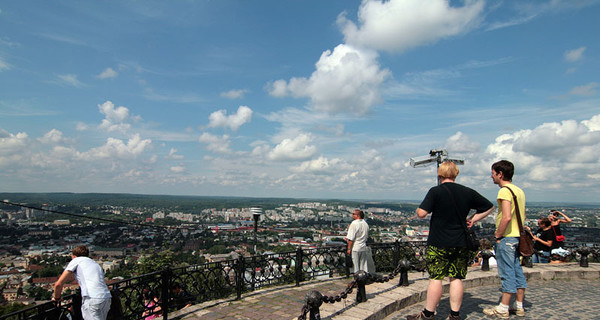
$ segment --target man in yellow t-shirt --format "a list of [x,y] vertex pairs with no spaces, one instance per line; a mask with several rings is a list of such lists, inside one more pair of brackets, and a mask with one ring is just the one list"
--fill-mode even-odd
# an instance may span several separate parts
[[516,300],[514,305],[510,309],[515,312],[518,316],[524,316],[523,301],[527,285],[520,262],[519,255],[519,230],[518,221],[516,215],[515,202],[511,191],[515,194],[521,217],[521,221],[525,223],[525,195],[523,190],[511,183],[514,172],[514,165],[505,159],[492,164],[491,177],[496,185],[500,187],[497,197],[498,207],[498,213],[496,219],[496,228],[495,235],[496,239],[495,252],[498,271],[502,286],[502,296],[500,304],[497,306],[484,309],[483,312],[487,315],[505,319],[509,319],[509,304],[513,294],[516,294]]

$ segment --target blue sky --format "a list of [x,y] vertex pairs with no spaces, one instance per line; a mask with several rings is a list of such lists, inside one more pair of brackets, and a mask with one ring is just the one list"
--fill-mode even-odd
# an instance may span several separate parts
[[465,158],[458,181],[493,199],[498,189],[490,179],[490,165],[501,158],[513,161],[517,168],[514,182],[524,188],[530,201],[597,202],[600,189],[600,38],[600,1],[445,1],[441,0],[333,1],[37,1],[0,2],[0,192],[111,192],[194,195],[366,199],[420,199],[435,182],[435,166],[411,168],[409,159],[429,154],[430,149],[445,148],[451,156]]

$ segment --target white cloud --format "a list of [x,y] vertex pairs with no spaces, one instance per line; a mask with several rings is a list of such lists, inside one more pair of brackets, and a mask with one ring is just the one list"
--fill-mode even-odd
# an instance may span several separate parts
[[481,150],[481,145],[478,143],[471,140],[469,136],[459,131],[455,134],[446,140],[446,149],[458,153],[468,153],[477,152]]
[[228,135],[224,135],[220,137],[205,132],[198,138],[199,142],[207,144],[207,149],[214,152],[219,153],[225,153],[223,154],[231,153],[230,146],[231,143]]
[[1,56],[0,59],[0,72],[11,69],[10,63],[9,65]]
[[113,69],[109,67],[102,71],[97,77],[101,79],[115,78],[118,76],[118,72]]
[[21,132],[17,133],[16,135],[5,131],[5,130],[0,129],[0,154],[7,154],[16,152],[20,150],[26,146],[28,142],[28,137],[27,133]]
[[272,83],[269,89],[270,94],[277,97],[291,96],[296,97],[310,97],[312,110],[332,114],[343,113],[366,114],[373,105],[381,101],[379,87],[389,74],[389,70],[381,70],[377,60],[377,52],[366,50],[359,50],[348,45],[340,44],[332,51],[328,50],[323,52],[319,60],[316,64],[316,69],[310,78],[291,78],[288,83],[284,80],[279,80]]
[[583,59],[583,53],[585,52],[586,48],[585,46],[579,48],[571,50],[565,52],[564,57],[567,62],[575,62],[579,61]]
[[125,122],[130,119],[129,113],[129,109],[125,107],[121,106],[115,108],[114,104],[110,101],[107,101],[102,104],[98,106],[100,112],[105,115],[105,120],[104,118],[98,128],[105,130],[109,132],[116,131],[125,132],[131,127],[130,123]]
[[419,46],[432,43],[442,39],[468,32],[478,25],[482,17],[484,2],[479,0],[467,1],[463,7],[452,7],[447,0],[363,0],[358,13],[359,26],[346,18],[345,14],[340,15],[338,22],[348,44],[379,50],[386,50],[400,52]]
[[592,82],[590,83],[582,86],[574,87],[569,93],[573,95],[590,96],[597,94],[595,89],[600,85],[596,82]]
[[89,126],[86,124],[82,122],[77,122],[76,126],[76,130],[79,131],[84,131],[89,129]]
[[320,158],[302,162],[299,166],[290,168],[293,171],[299,173],[327,173],[335,169],[338,164],[342,162],[342,159],[337,158],[330,160],[322,156],[318,157]]
[[183,166],[172,166],[171,168],[170,166],[170,171],[174,173],[182,173],[186,171],[186,168]]
[[237,113],[227,116],[227,110],[220,110],[212,113],[209,117],[209,127],[229,127],[231,130],[236,131],[244,124],[251,121],[252,116],[253,112],[249,107],[245,106],[240,106],[237,111]]
[[57,75],[58,80],[56,82],[60,84],[67,85],[75,87],[82,87],[84,83],[82,83],[78,80],[77,75],[71,74],[66,74],[62,75]]
[[219,95],[222,97],[230,99],[239,99],[244,97],[244,95],[249,91],[245,89],[238,89],[236,90],[232,90],[225,92],[223,92]]
[[177,149],[173,148],[171,148],[168,156],[165,157],[168,159],[182,159],[185,157],[182,155],[175,154],[177,153]]
[[309,145],[312,141],[312,137],[308,134],[301,134],[295,138],[291,139],[287,138],[282,140],[268,155],[269,159],[277,161],[294,160],[303,160],[311,157],[316,154],[318,148],[313,145]]
[[112,159],[133,159],[137,157],[147,149],[151,144],[151,139],[141,139],[140,134],[136,134],[125,143],[122,140],[113,138],[108,138],[106,143],[103,146],[95,148],[81,154],[81,158],[85,160]]
[[38,139],[41,142],[45,144],[52,144],[61,142],[64,138],[63,137],[63,133],[60,131],[56,129],[52,129],[52,130],[48,132],[42,137]]

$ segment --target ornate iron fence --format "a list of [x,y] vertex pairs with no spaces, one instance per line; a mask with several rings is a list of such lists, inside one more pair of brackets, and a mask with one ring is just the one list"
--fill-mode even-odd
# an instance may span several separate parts
[[[141,319],[152,314],[158,315],[166,320],[169,312],[175,311],[181,301],[192,304],[233,297],[241,298],[242,294],[266,287],[293,284],[297,286],[306,281],[337,276],[350,276],[350,267],[347,262],[345,246],[299,249],[295,251],[260,255],[171,269],[166,269],[109,284],[114,299],[109,318],[116,319]],[[374,243],[370,245],[378,272],[393,272],[401,260],[408,260],[414,268],[422,270],[424,266],[423,258],[426,242],[396,242],[392,243]],[[0,316],[0,320],[53,319],[81,319],[80,310],[81,301],[79,293],[63,297],[63,302],[59,305],[53,302],[48,302],[6,315]],[[598,244],[584,244],[576,243],[567,248],[573,253],[568,257],[568,261],[579,261],[582,255],[576,250],[584,245],[592,249],[589,258],[589,262],[600,262],[600,258]],[[152,307],[147,298],[156,297],[155,302],[161,309]],[[178,284],[181,288],[181,292],[177,293],[172,289]]]

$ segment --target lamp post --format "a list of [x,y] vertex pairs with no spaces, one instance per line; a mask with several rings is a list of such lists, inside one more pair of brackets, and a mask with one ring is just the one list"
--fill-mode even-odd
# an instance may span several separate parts
[[263,212],[262,208],[258,207],[251,207],[250,210],[252,212],[254,220],[254,250],[256,255],[257,249],[257,232],[258,222],[260,218],[260,217]]

